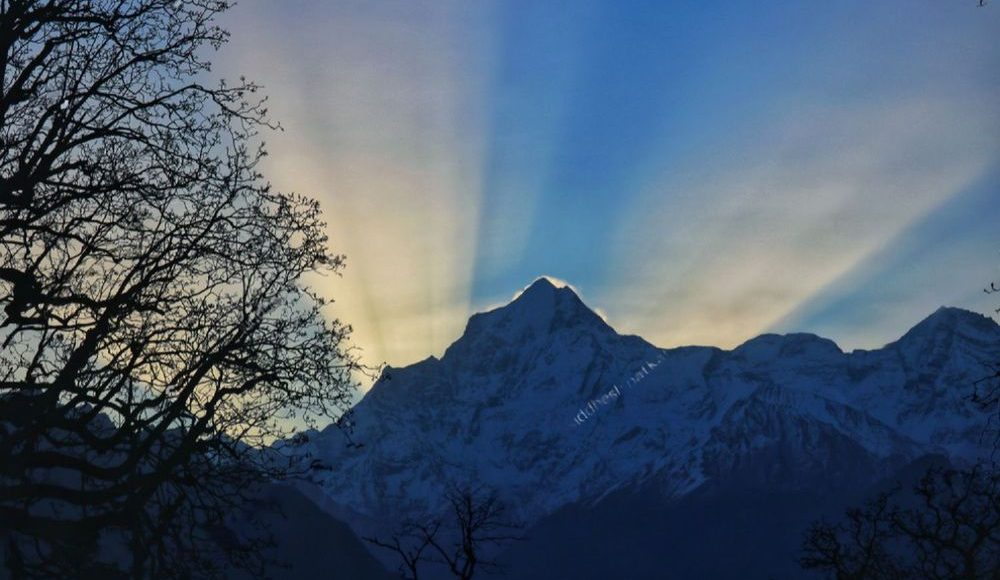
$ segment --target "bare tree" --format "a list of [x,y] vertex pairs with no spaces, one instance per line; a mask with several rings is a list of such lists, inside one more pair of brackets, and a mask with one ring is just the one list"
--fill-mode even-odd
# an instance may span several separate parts
[[820,571],[837,580],[956,580],[1000,579],[1000,475],[985,465],[969,470],[931,469],[915,487],[913,498],[902,498],[898,491],[882,494],[862,508],[849,509],[845,521],[839,524],[819,523],[813,525],[806,537],[800,562],[804,568]]
[[199,81],[210,68],[202,56],[225,41],[227,34],[212,22],[231,2],[221,0],[0,0],[0,433],[0,537],[6,537],[7,564],[22,575],[88,575],[88,568],[116,569],[116,546],[127,546],[127,574],[134,578],[186,576],[195,568],[206,574],[215,558],[200,556],[204,545],[248,546],[247,539],[226,532],[225,520],[257,483],[286,475],[288,464],[260,453],[258,448],[289,433],[293,421],[309,423],[341,414],[349,404],[357,362],[345,341],[351,328],[323,316],[324,301],[302,283],[303,274],[341,271],[344,257],[328,254],[318,203],[306,197],[273,191],[257,170],[264,151],[257,132],[269,123],[253,82],[208,86]]
[[495,558],[496,550],[514,541],[522,539],[520,523],[508,518],[505,507],[496,494],[478,489],[463,488],[450,490],[446,495],[450,520],[434,519],[424,522],[407,522],[387,541],[374,537],[363,538],[374,545],[395,552],[400,559],[399,571],[404,578],[418,580],[421,564],[435,564],[445,566],[454,577],[463,580],[471,580],[479,570],[498,571],[502,569]]
[[420,563],[428,560],[427,555],[432,542],[437,536],[441,525],[440,521],[434,521],[425,525],[405,524],[387,541],[381,540],[376,537],[367,537],[363,539],[377,546],[395,552],[401,561],[398,570],[402,577],[411,580],[419,580]]
[[[987,417],[987,426],[983,435],[985,439],[992,439],[993,449],[993,459],[996,460],[996,454],[1000,447],[1000,361],[995,361],[990,369],[986,372],[982,378],[975,383],[971,399]],[[983,290],[987,294],[992,295],[1000,293],[1000,288],[995,281]],[[996,308],[993,314],[1000,313],[1000,308]]]

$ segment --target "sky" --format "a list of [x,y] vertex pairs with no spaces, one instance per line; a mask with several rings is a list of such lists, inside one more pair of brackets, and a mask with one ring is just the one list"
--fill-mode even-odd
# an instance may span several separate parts
[[763,332],[806,331],[833,338],[844,349],[880,347],[944,304],[990,313],[1000,300],[981,291],[1000,271],[1000,1],[946,0],[704,2],[651,0],[243,0],[221,19],[233,38],[216,56],[213,73],[229,79],[244,75],[265,85],[271,114],[285,129],[267,137],[266,177],[279,189],[312,195],[323,203],[333,250],[348,256],[344,274],[309,281],[335,302],[331,315],[350,323],[365,361],[400,366],[442,353],[462,332],[469,314],[500,305],[540,275],[566,281],[620,332],[640,335],[658,346],[713,345],[729,348]]

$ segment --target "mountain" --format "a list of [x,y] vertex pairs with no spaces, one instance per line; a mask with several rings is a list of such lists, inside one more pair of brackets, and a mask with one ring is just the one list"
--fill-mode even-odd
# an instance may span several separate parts
[[[388,580],[397,577],[383,568],[349,527],[321,510],[299,492],[287,486],[273,485],[262,490],[256,501],[263,506],[231,524],[246,527],[256,533],[266,529],[273,542],[266,548],[267,567],[265,576],[275,580],[313,578],[359,580]],[[257,576],[234,570],[227,578],[234,580],[249,580]]]
[[540,527],[558,514],[587,512],[616,501],[629,505],[722,505],[698,498],[768,497],[775,501],[796,497],[843,497],[882,484],[929,455],[959,463],[975,460],[985,421],[968,399],[973,384],[1000,355],[1000,328],[986,317],[954,308],[941,308],[896,341],[878,350],[843,352],[834,342],[810,334],[762,335],[730,351],[708,347],[660,349],[637,337],[620,335],[568,289],[539,278],[508,305],[471,317],[462,336],[439,359],[432,357],[404,368],[388,368],[355,409],[352,439],[364,446],[350,446],[337,426],[309,435],[299,451],[309,462],[317,458],[334,469],[314,472],[312,496],[359,531],[381,529],[401,520],[441,512],[447,483],[478,483],[496,489],[523,521]]

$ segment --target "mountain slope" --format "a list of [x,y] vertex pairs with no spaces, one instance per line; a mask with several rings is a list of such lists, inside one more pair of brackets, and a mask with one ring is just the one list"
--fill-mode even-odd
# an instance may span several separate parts
[[[276,580],[310,578],[357,580],[386,580],[397,577],[383,568],[349,527],[321,510],[299,492],[289,487],[276,485],[263,489],[257,501],[266,506],[239,524],[257,531],[264,527],[273,540],[273,545],[267,548],[267,577]],[[235,571],[228,576],[233,580],[250,580],[253,576]]]
[[706,347],[659,349],[637,337],[619,335],[571,292],[540,278],[507,306],[472,316],[463,335],[438,359],[430,358],[405,368],[388,370],[356,408],[354,439],[365,446],[349,447],[337,427],[311,436],[300,451],[333,467],[312,476],[330,505],[358,526],[439,512],[446,483],[482,483],[498,490],[530,524],[568,505],[592,505],[618,492],[640,489],[670,501],[707,489],[726,488],[816,492],[817,486],[865,488],[925,454],[938,453],[960,462],[974,458],[983,421],[967,399],[972,384],[1000,354],[1000,328],[990,319],[958,309],[941,309],[884,349],[844,353],[831,341],[807,334],[762,335],[730,351]]
[[547,580],[555,577],[588,580],[623,578],[630,580],[701,580],[722,579],[761,580],[824,577],[804,572],[798,565],[803,535],[815,519],[840,517],[846,507],[858,505],[876,493],[894,488],[897,483],[910,488],[931,465],[944,465],[942,458],[930,456],[909,464],[885,479],[864,487],[851,486],[832,491],[800,490],[796,491],[722,489],[702,490],[666,503],[654,490],[634,489],[615,493],[594,506],[571,504],[544,518],[526,532],[527,541],[515,543],[500,557],[507,574],[499,576],[521,580]]

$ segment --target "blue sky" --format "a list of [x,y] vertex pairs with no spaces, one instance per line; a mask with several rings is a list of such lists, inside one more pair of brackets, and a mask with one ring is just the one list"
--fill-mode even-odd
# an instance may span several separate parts
[[709,344],[730,347],[764,331],[809,331],[832,337],[845,348],[880,346],[944,303],[985,311],[1000,304],[980,291],[1000,270],[1000,4],[978,8],[975,0],[911,0],[816,2],[353,0],[244,0],[224,18],[234,38],[216,59],[219,76],[247,75],[265,84],[274,116],[287,130],[270,138],[267,174],[279,188],[311,194],[324,202],[334,248],[349,256],[344,277],[314,281],[337,302],[335,313],[354,325],[356,340],[369,360],[403,364],[441,353],[461,332],[469,313],[499,304],[541,274],[565,280],[622,332],[640,334],[658,345]]

